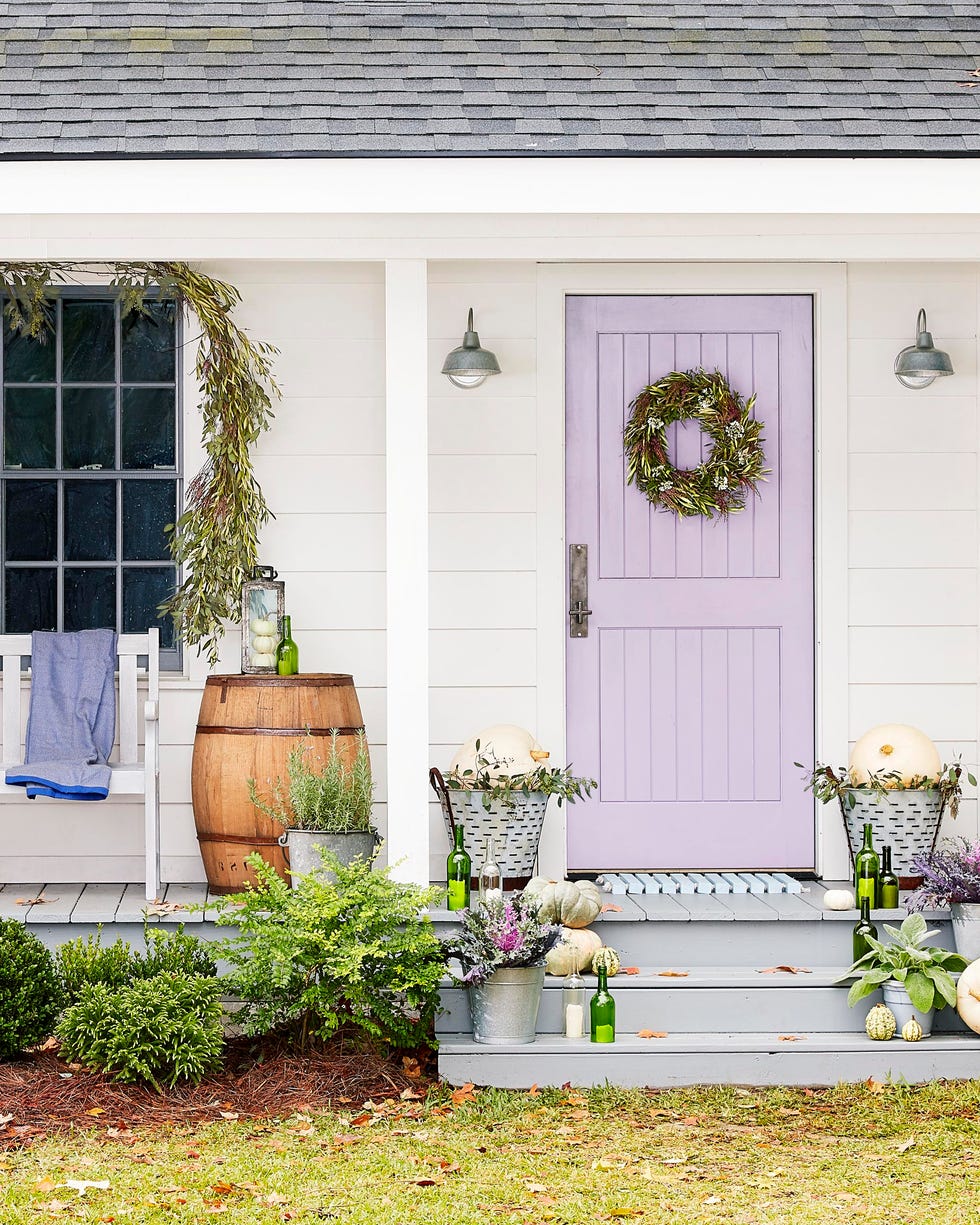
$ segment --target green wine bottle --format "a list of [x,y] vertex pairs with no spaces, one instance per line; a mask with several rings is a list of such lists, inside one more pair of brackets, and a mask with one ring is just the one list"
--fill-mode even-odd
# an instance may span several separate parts
[[448,907],[449,911],[464,910],[469,906],[471,873],[472,868],[471,859],[464,847],[464,828],[462,823],[456,823],[454,830],[454,845],[447,858]]
[[590,1002],[590,1040],[595,1043],[611,1043],[615,1041],[615,1002],[608,989],[607,970],[603,965],[597,969],[598,987]]
[[861,900],[860,905],[861,912],[859,920],[853,929],[853,961],[856,962],[870,950],[870,946],[867,942],[867,937],[878,938],[877,928],[872,924],[870,916],[870,899],[865,895]]
[[872,824],[864,823],[864,844],[855,858],[855,895],[859,907],[862,899],[866,897],[872,907],[877,906],[880,874],[879,858],[873,847],[872,836]]
[[282,637],[276,649],[276,657],[277,671],[280,676],[289,676],[298,674],[298,648],[291,636],[291,618],[288,614],[283,619]]
[[899,881],[892,869],[892,847],[883,845],[881,869],[879,881],[879,891],[878,906],[885,909],[896,909],[899,905]]

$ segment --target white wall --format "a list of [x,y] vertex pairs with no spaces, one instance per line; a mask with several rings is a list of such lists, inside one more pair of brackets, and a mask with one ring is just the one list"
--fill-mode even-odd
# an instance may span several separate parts
[[[975,769],[978,733],[978,460],[977,322],[980,281],[977,264],[889,264],[851,264],[848,269],[849,455],[849,734],[852,741],[877,722],[909,722],[934,737],[947,760],[959,754]],[[956,374],[915,392],[901,387],[891,372],[895,353],[912,342],[918,308],[925,307],[936,345],[950,353]],[[947,822],[945,832],[977,836],[977,805],[971,788],[956,825]]]
[[[849,733],[852,739],[876,722],[905,721],[921,725],[945,752],[976,762],[978,733],[978,448],[977,325],[980,280],[976,265],[891,263],[848,266],[849,464]],[[542,718],[537,661],[537,268],[533,262],[431,263],[429,288],[431,725],[432,761],[445,768],[457,744],[484,725],[504,720],[536,728]],[[379,825],[385,823],[384,528],[384,271],[380,263],[235,262],[205,266],[239,286],[245,299],[237,315],[254,336],[280,346],[276,369],[284,394],[275,423],[258,447],[258,475],[277,517],[263,534],[261,557],[284,577],[304,671],[352,671],[360,696],[376,771]],[[101,806],[5,805],[0,816],[0,880],[24,882],[139,879],[142,822],[138,809],[112,800]],[[205,667],[190,654],[185,677],[165,680],[161,714],[164,877],[173,880],[203,880],[190,803],[190,760]],[[937,344],[951,352],[957,375],[922,392],[903,391],[890,372],[896,350],[910,342],[918,306],[926,306]],[[470,305],[484,345],[498,353],[503,373],[475,391],[457,391],[438,373],[445,353],[459,343]],[[432,874],[441,876],[447,843],[435,804],[430,807]],[[187,377],[187,474],[196,470],[199,425]],[[238,630],[226,640],[220,670],[238,670]],[[965,803],[957,832],[977,833],[976,802]],[[843,758],[844,743],[829,750]]]

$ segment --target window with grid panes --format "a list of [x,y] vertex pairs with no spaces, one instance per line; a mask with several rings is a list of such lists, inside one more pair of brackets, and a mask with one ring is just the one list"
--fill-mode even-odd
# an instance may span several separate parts
[[121,316],[118,298],[105,294],[67,292],[53,304],[54,332],[39,340],[13,333],[4,318],[2,356],[2,420],[3,462],[0,497],[0,537],[3,632],[111,627],[120,632],[141,632],[154,625],[161,630],[162,666],[179,666],[172,620],[161,616],[157,607],[174,592],[177,576],[167,545],[165,527],[174,522],[180,487],[177,377],[178,328],[174,303],[160,300],[148,303],[148,313]]

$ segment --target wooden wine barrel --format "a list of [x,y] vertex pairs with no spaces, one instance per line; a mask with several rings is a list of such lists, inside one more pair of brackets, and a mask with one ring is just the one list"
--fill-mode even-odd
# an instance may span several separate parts
[[363,721],[352,676],[343,674],[311,674],[282,677],[274,675],[220,675],[208,677],[203,695],[194,746],[192,768],[192,798],[197,834],[210,888],[221,893],[239,890],[252,876],[243,860],[256,850],[285,877],[287,865],[277,841],[282,829],[250,802],[248,780],[254,778],[260,794],[268,796],[277,777],[288,792],[287,757],[291,749],[303,743],[308,734],[314,738],[314,751],[324,757],[329,751],[331,729],[338,729],[338,748],[351,762],[356,754],[358,733],[363,731]]

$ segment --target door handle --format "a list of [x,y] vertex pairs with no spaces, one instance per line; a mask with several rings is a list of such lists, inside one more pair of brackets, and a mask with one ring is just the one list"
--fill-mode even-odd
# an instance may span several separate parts
[[569,544],[569,638],[583,638],[588,636],[588,618],[593,614],[588,605],[588,546],[584,544]]

